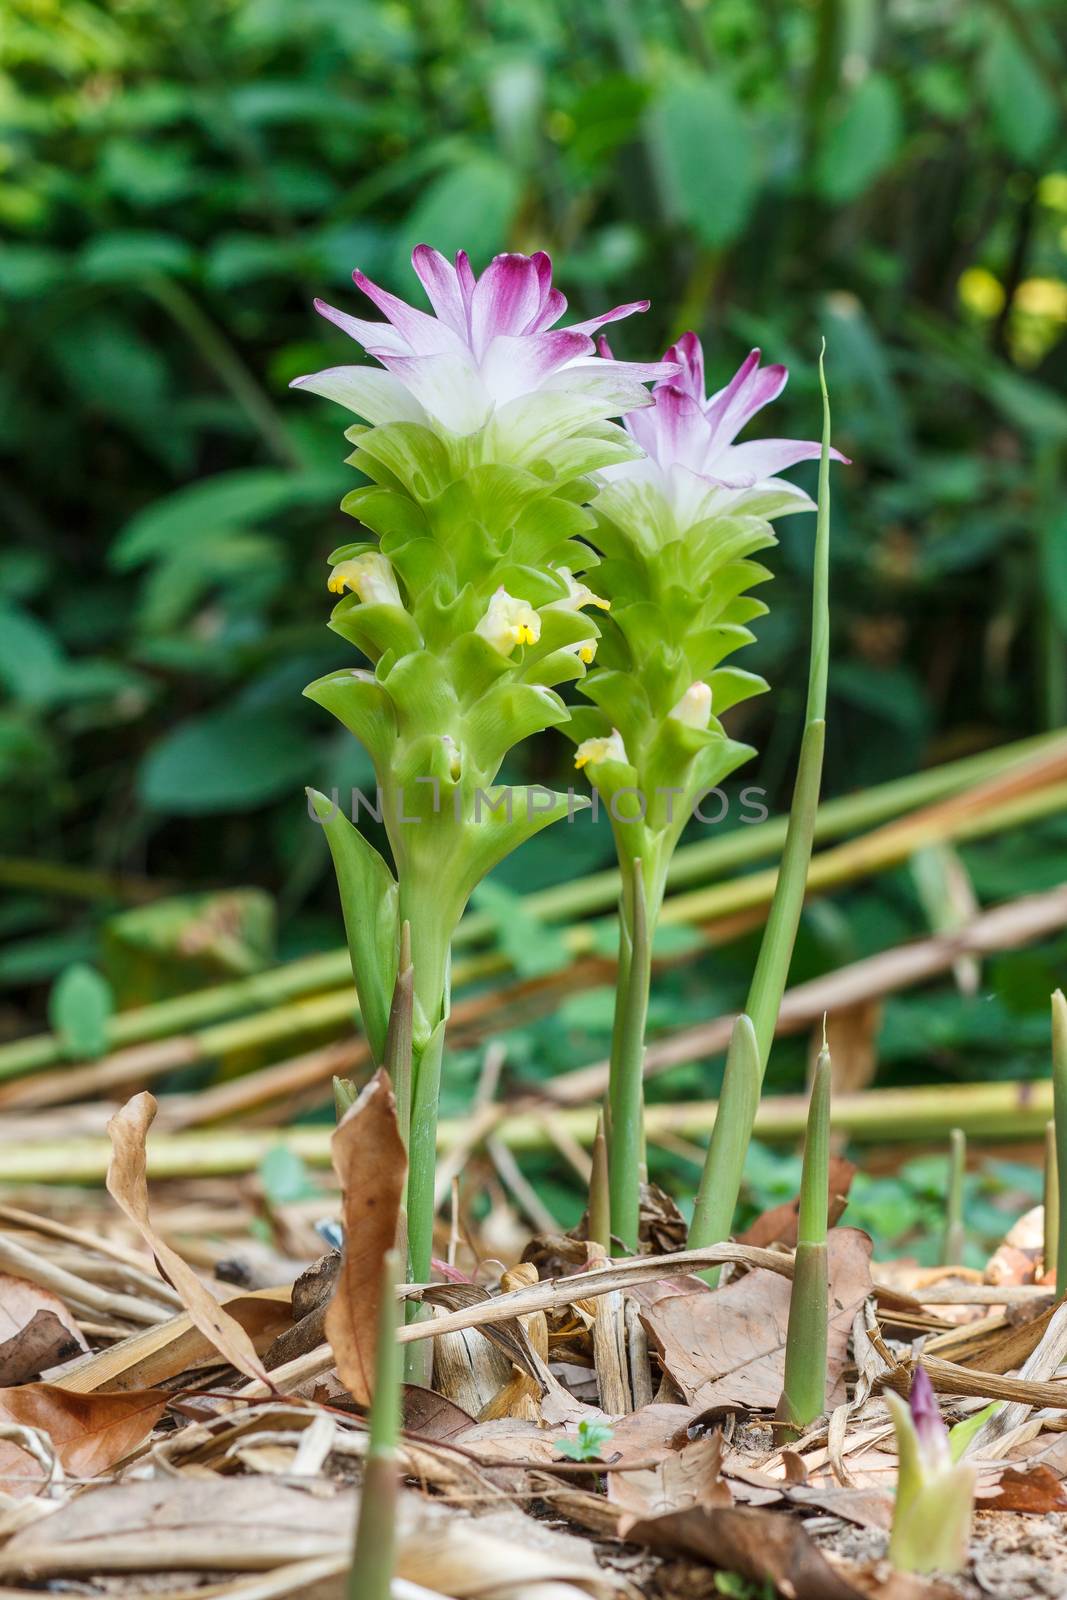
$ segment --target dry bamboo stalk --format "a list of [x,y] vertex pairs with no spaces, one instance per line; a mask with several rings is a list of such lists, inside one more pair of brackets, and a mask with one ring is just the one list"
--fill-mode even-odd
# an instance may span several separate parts
[[626,1339],[624,1324],[624,1301],[622,1291],[615,1290],[599,1297],[596,1304],[592,1330],[594,1358],[601,1408],[612,1416],[627,1414],[633,1409],[627,1373]]
[[36,1255],[6,1235],[0,1235],[0,1266],[14,1274],[55,1292],[73,1309],[113,1316],[125,1321],[143,1325],[161,1324],[170,1320],[172,1313],[164,1307],[105,1289]]
[[[1029,1389],[1058,1390],[1064,1397],[1059,1403],[1062,1410],[1067,1408],[1067,1385],[1055,1385],[1045,1382],[1056,1373],[1067,1356],[1067,1301],[1054,1312],[1040,1341],[1021,1367],[1019,1383],[1025,1382]],[[992,1396],[1014,1401],[987,1419],[969,1441],[963,1454],[975,1456],[986,1454],[1003,1435],[1022,1425],[1033,1405],[1057,1405],[1056,1398],[1042,1399],[1035,1393],[1028,1397],[1020,1391],[1018,1395]]]
[[38,1216],[14,1206],[0,1205],[0,1220],[23,1230],[68,1241],[92,1252],[107,1256],[133,1270],[158,1298],[176,1307],[181,1307],[180,1297],[171,1285],[158,1278],[151,1278],[144,1270],[144,1256],[122,1243],[46,1216]]
[[628,1296],[625,1303],[625,1319],[630,1378],[634,1410],[638,1410],[645,1405],[652,1403],[654,1394],[647,1333],[641,1320],[639,1304]]

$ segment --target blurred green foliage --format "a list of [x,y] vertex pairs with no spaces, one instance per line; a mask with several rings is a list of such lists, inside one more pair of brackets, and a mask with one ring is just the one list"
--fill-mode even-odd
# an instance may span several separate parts
[[[0,819],[6,856],[36,862],[0,911],[0,981],[42,1013],[43,984],[73,961],[97,956],[102,917],[156,884],[186,893],[247,884],[277,897],[282,954],[340,942],[324,842],[308,821],[301,787],[367,783],[365,758],[299,691],[340,659],[326,629],[325,554],[348,533],[335,505],[353,482],[336,408],[287,391],[291,377],[356,355],[310,308],[317,292],[355,310],[354,265],[408,293],[411,245],[468,248],[480,266],[497,249],[547,247],[578,316],[649,293],[653,310],[619,332],[619,353],[651,358],[687,326],[704,336],[714,377],[724,379],[754,342],[794,371],[771,430],[805,438],[818,430],[814,357],[825,334],[838,442],[856,463],[835,476],[834,657],[826,791],[839,794],[966,750],[1067,721],[1067,524],[1061,472],[1067,441],[1067,169],[1063,19],[1053,0],[945,0],[939,5],[831,0],[9,0],[0,50],[0,285],[5,359],[0,386],[0,691]],[[1041,1071],[1044,1003],[1061,948],[990,962],[980,1002],[942,991],[890,1003],[881,1040],[887,1069],[909,1074]],[[747,661],[774,689],[735,725],[763,754],[743,776],[784,804],[797,748],[804,677],[811,518],[785,524],[769,616]],[[907,871],[813,909],[805,921],[793,976],[805,977],[923,929],[928,915]],[[605,829],[567,827],[531,844],[481,899],[528,976],[563,960],[556,935],[515,921],[512,892],[599,866],[611,857]],[[1058,880],[1067,831],[1061,821],[964,854],[979,896],[999,898]],[[514,1038],[515,1070],[545,1071],[601,1048],[610,1008],[596,991]],[[734,1002],[752,955],[744,943],[660,986],[652,1022],[675,1025]],[[69,978],[60,1018],[73,1037],[87,1037],[104,1002]],[[538,780],[567,780],[566,747],[549,739],[525,758]],[[802,1060],[787,1054],[778,1081],[799,1082]]]

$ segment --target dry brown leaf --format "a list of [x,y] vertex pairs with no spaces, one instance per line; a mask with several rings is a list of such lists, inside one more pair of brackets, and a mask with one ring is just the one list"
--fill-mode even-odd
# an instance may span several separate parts
[[342,1191],[342,1214],[345,1244],[341,1266],[325,1318],[325,1332],[341,1378],[359,1404],[369,1404],[372,1392],[383,1257],[395,1242],[406,1167],[406,1154],[397,1124],[396,1103],[387,1072],[380,1068],[338,1124],[331,1141],[331,1157]]
[[[715,1404],[738,1404],[755,1409],[774,1409],[781,1394],[791,1284],[774,1273],[756,1270],[709,1295],[673,1296],[660,1301],[641,1315],[671,1377],[689,1403],[707,1408]],[[842,1398],[842,1379],[852,1318],[871,1290],[869,1237],[855,1229],[832,1229],[829,1238],[830,1315],[828,1349],[828,1405]]]
[[[791,1200],[764,1212],[743,1232],[737,1236],[737,1242],[762,1247],[778,1244],[793,1249],[797,1241],[799,1194]],[[857,1170],[853,1163],[840,1156],[830,1156],[828,1193],[829,1205],[828,1224],[834,1227],[847,1206],[850,1187]]]
[[630,1542],[642,1544],[665,1553],[686,1555],[742,1576],[759,1585],[769,1581],[781,1592],[798,1600],[856,1600],[857,1591],[831,1567],[795,1517],[751,1507],[694,1507],[683,1511],[645,1519],[627,1517],[620,1520],[620,1535]]
[[1024,1471],[1008,1468],[1002,1474],[993,1495],[980,1497],[978,1503],[983,1510],[1022,1512],[1040,1514],[1056,1512],[1061,1513],[1067,1510],[1067,1494],[1060,1479],[1047,1464],[1039,1464]]
[[158,1234],[150,1220],[146,1160],[146,1138],[157,1111],[156,1099],[146,1091],[135,1096],[108,1120],[108,1131],[113,1147],[106,1180],[108,1192],[141,1234],[152,1251],[161,1274],[178,1293],[193,1323],[232,1366],[249,1378],[258,1379],[274,1390],[249,1335],[223,1308],[190,1267]]
[[74,1318],[60,1297],[49,1290],[21,1277],[0,1273],[0,1339],[5,1343],[29,1323],[38,1311],[50,1311],[73,1337],[78,1346],[83,1349],[87,1348]]
[[679,1450],[667,1454],[652,1468],[642,1471],[611,1473],[608,1477],[608,1497],[624,1515],[642,1519],[696,1507],[728,1506],[732,1504],[731,1492],[721,1477],[722,1437],[719,1432],[693,1441]]
[[[76,1395],[50,1384],[36,1383],[0,1390],[0,1420],[39,1429],[49,1436],[63,1470],[76,1477],[91,1477],[110,1468],[145,1441],[167,1404],[166,1395],[152,1391],[136,1391],[119,1395]],[[41,1481],[41,1471],[20,1448],[0,1442],[0,1481],[7,1492],[25,1480],[35,1492]]]
[[79,1335],[71,1331],[51,1309],[38,1309],[19,1331],[0,1345],[0,1387],[11,1387],[31,1381],[44,1371],[78,1354],[86,1347]]

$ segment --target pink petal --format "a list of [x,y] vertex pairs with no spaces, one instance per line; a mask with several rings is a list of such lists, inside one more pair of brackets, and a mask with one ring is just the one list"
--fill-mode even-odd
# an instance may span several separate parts
[[399,354],[411,354],[410,346],[398,330],[388,323],[370,322],[355,318],[329,305],[322,300],[316,299],[314,304],[317,311],[344,331],[366,349],[385,350]]
[[468,315],[468,322],[471,301],[476,283],[476,277],[472,269],[468,253],[463,250],[459,250],[456,255],[455,264],[458,281]]
[[605,324],[623,319],[635,313],[647,311],[651,302],[646,300],[616,306],[599,316],[571,325],[568,331],[576,331],[590,333]]
[[[739,445],[729,446],[715,457],[713,474],[719,481],[750,485],[769,478],[801,461],[819,458],[822,446],[817,441],[799,441],[772,438],[748,441]],[[830,458],[847,464],[847,459],[837,449],[831,449]]]
[[461,342],[455,332],[444,323],[412,306],[375,284],[357,268],[353,273],[354,282],[386,316],[403,338],[414,355],[426,355],[456,352]]
[[700,340],[694,332],[686,332],[665,354],[664,360],[677,363],[681,372],[676,384],[703,406],[705,401],[704,357]]
[[493,340],[500,335],[520,335],[540,309],[541,301],[537,267],[530,258],[517,254],[500,254],[493,259],[477,281],[471,299],[471,345],[479,360]]
[[590,353],[594,345],[588,336],[567,329],[551,331],[535,335],[497,335],[490,343],[480,364],[483,381],[499,405],[540,388],[546,378],[562,369],[570,370],[569,365],[575,358]]
[[426,291],[437,317],[455,332],[466,342],[469,334],[467,312],[456,268],[440,252],[425,244],[419,244],[412,251],[412,265]]
[[558,289],[552,288],[548,293],[542,306],[525,331],[530,334],[541,332],[553,326],[567,309],[567,299]]
[[674,385],[668,384],[654,391],[654,405],[649,418],[655,433],[653,447],[645,447],[662,468],[678,463],[699,472],[708,450],[709,434],[707,420],[701,407],[693,397]]
[[758,411],[771,402],[782,392],[788,377],[787,369],[779,364],[760,369],[760,351],[756,349],[751,352],[728,385],[708,400],[705,410],[712,425],[714,445],[717,449],[729,444],[740,430]]

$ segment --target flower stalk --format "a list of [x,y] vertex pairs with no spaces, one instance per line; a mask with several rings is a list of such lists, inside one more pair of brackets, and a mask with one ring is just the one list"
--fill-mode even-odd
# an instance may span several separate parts
[[961,1128],[953,1128],[950,1133],[948,1168],[948,1178],[946,1190],[946,1220],[941,1255],[942,1265],[961,1265],[964,1258],[966,1238],[963,1217],[963,1189],[966,1161],[966,1136]]
[[389,1600],[396,1559],[396,1521],[399,1480],[397,1450],[400,1427],[400,1347],[397,1340],[397,1292],[400,1279],[400,1254],[392,1249],[384,1256],[375,1359],[374,1387],[369,1419],[369,1431],[352,1561],[347,1584],[347,1600]]
[[828,1253],[827,1245],[830,1135],[831,1061],[825,1041],[816,1064],[810,1098],[801,1182],[796,1251],[788,1322],[783,1389],[776,1416],[786,1437],[795,1437],[825,1411],[829,1308]]
[[[453,263],[421,244],[412,261],[435,314],[411,306],[356,272],[356,284],[387,318],[368,322],[320,303],[319,309],[381,364],[337,367],[296,380],[297,386],[340,403],[363,420],[345,433],[366,484],[347,495],[341,507],[360,522],[359,538],[333,552],[327,588],[338,598],[329,625],[370,664],[327,674],[305,691],[365,744],[378,776],[378,817],[387,835],[390,861],[321,793],[309,796],[333,854],[363,1025],[376,1063],[393,1051],[398,1103],[408,1140],[408,1275],[427,1282],[432,1254],[436,1122],[449,1003],[451,940],[474,888],[497,863],[531,836],[586,803],[545,790],[516,795],[495,782],[506,755],[523,739],[569,719],[558,686],[583,676],[600,634],[585,609],[601,601],[572,571],[595,563],[588,546],[590,474],[633,457],[637,448],[610,418],[650,402],[644,383],[673,372],[673,364],[613,363],[597,355],[592,335],[601,325],[647,307],[642,301],[561,330],[555,326],[566,307],[545,254],[498,256],[479,278],[462,251]],[[398,977],[404,997],[403,1039],[390,1037]]]
[[915,1368],[908,1404],[890,1390],[885,1392],[895,1431],[898,1455],[898,1476],[888,1557],[897,1570],[918,1573],[940,1571],[951,1574],[960,1571],[965,1565],[973,1516],[976,1468],[954,1458],[953,1442],[939,1411],[928,1376],[921,1366]]
[[[819,374],[823,412],[813,576],[811,642],[806,710],[798,767],[778,875],[745,1008],[752,1025],[758,1052],[759,1082],[762,1086],[781,1002],[784,993],[804,899],[814,839],[823,763],[830,640],[829,600],[830,464],[830,411],[823,352],[819,359]],[[720,1182],[714,1172],[707,1180],[711,1199],[701,1222],[710,1242],[728,1238],[738,1200],[743,1162],[752,1134],[759,1097],[753,1098],[749,1082],[739,1074],[724,1082],[717,1117],[730,1126],[729,1148],[743,1152]]]

